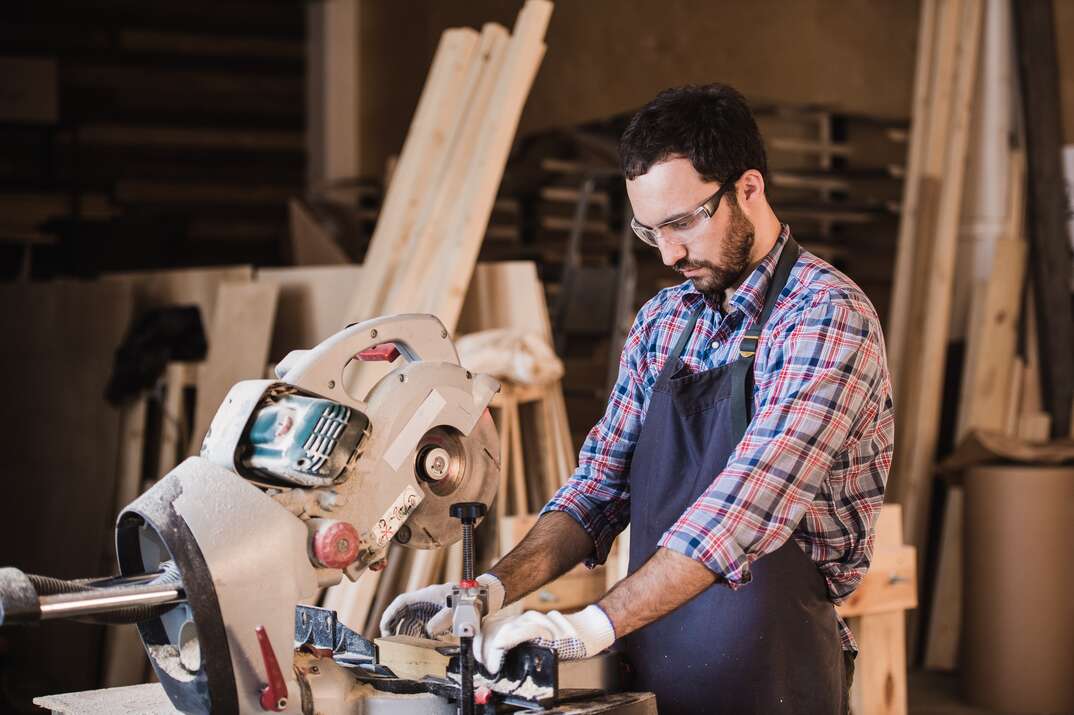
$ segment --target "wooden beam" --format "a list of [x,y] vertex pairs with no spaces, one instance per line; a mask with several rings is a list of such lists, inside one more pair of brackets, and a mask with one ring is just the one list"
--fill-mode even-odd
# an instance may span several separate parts
[[1035,294],[1034,304],[1039,327],[1042,384],[1044,401],[1052,420],[1052,436],[1065,437],[1071,433],[1071,410],[1074,399],[1074,362],[1070,359],[1074,344],[1074,318],[1072,314],[1070,282],[1071,250],[1067,227],[1065,186],[1060,157],[1062,146],[1061,113],[1053,2],[1049,0],[1021,0],[1012,4],[1025,119],[1028,163],[1028,234],[1030,245],[1030,268]]
[[933,475],[933,462],[938,442],[941,395],[948,341],[949,313],[953,295],[953,274],[969,128],[970,108],[977,71],[977,53],[981,32],[982,0],[966,0],[959,22],[954,100],[945,150],[943,177],[939,190],[935,225],[919,238],[933,249],[926,270],[927,280],[921,304],[924,314],[910,323],[914,329],[909,353],[914,359],[913,369],[902,377],[913,376],[899,387],[902,417],[898,426],[893,467],[898,473],[898,500],[903,505],[907,540],[922,552],[926,544]]
[[446,148],[443,130],[446,120],[456,109],[461,98],[458,90],[477,44],[478,34],[470,28],[453,28],[443,33],[415,111],[387,193],[363,264],[371,276],[381,276],[379,280],[368,280],[359,285],[351,298],[347,314],[349,321],[367,319],[377,314],[399,264],[399,252],[406,239],[408,229],[423,199],[427,199],[431,166],[437,166]]
[[851,694],[851,712],[872,715],[905,715],[907,711],[907,673],[905,639],[905,613],[901,610],[859,618],[851,623],[860,649]]
[[263,375],[268,356],[279,287],[273,284],[257,283],[222,283],[219,288],[219,294],[211,328],[208,333],[208,353],[205,361],[199,368],[193,427],[187,452],[193,455],[199,454],[202,441],[212,419],[230,388],[237,382]]
[[454,328],[463,304],[477,256],[525,102],[544,54],[544,37],[553,7],[549,0],[527,0],[518,17],[489,105],[491,111],[474,151],[474,159],[460,193],[455,213],[445,228],[443,245],[440,254],[445,260],[432,262],[428,268],[434,279],[427,281],[428,291],[421,305],[423,310],[437,314],[450,330]]

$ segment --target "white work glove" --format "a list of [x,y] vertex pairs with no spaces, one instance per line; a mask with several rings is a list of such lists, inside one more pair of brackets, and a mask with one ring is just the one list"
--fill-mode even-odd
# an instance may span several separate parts
[[591,605],[579,612],[565,615],[557,611],[546,613],[528,611],[520,615],[502,615],[483,620],[481,631],[474,639],[474,651],[476,659],[483,664],[486,670],[494,674],[499,672],[506,652],[517,645],[527,642],[553,649],[560,660],[571,660],[594,656],[612,645],[615,640],[614,628],[606,613],[596,605]]
[[[449,632],[452,625],[452,610],[445,605],[455,583],[446,583],[426,587],[415,591],[399,595],[389,604],[380,621],[381,636],[402,635],[436,638]],[[475,580],[488,590],[488,612],[484,616],[491,616],[502,608],[505,593],[503,585],[495,575],[485,573],[478,576]]]

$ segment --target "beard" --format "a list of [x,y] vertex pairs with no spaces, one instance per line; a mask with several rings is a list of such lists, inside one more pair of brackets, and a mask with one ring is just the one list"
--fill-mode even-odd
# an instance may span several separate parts
[[741,282],[750,263],[750,258],[755,236],[754,226],[737,205],[732,193],[726,197],[730,210],[730,222],[727,235],[722,245],[722,260],[719,264],[708,261],[691,259],[687,256],[675,264],[674,268],[680,272],[691,269],[702,269],[707,272],[690,278],[694,287],[708,299],[717,304],[722,303],[726,291]]

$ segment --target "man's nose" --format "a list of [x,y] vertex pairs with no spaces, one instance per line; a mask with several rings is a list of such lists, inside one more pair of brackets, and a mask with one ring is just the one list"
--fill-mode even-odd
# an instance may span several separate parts
[[660,252],[662,261],[665,266],[672,267],[686,256],[686,249],[682,244],[670,243],[661,240],[658,244],[658,249]]

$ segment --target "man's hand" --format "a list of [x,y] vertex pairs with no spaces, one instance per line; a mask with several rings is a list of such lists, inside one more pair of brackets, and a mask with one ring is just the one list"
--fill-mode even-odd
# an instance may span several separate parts
[[553,610],[546,614],[531,610],[516,616],[500,616],[483,620],[481,634],[475,637],[474,646],[475,656],[491,674],[499,672],[506,652],[521,643],[530,642],[540,646],[553,649],[559,658],[565,660],[579,659],[595,655],[612,645],[615,640],[613,625],[606,614],[597,605],[591,605],[581,612],[565,615]]
[[[402,635],[436,638],[450,631],[452,624],[452,610],[446,606],[447,596],[451,594],[454,583],[445,583],[431,586],[397,596],[386,609],[380,622],[381,636]],[[482,574],[475,579],[488,590],[488,612],[485,616],[490,616],[502,609],[504,598],[504,587],[496,576],[489,574]]]

